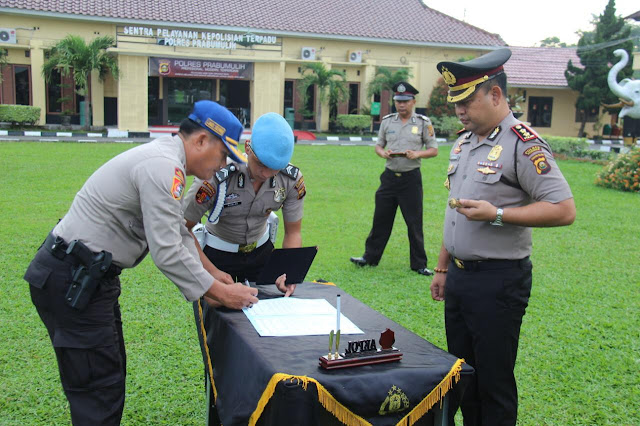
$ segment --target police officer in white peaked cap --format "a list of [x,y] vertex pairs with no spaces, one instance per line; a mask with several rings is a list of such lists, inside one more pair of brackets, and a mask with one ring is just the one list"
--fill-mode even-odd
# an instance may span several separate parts
[[193,175],[201,179],[210,179],[226,162],[228,157],[241,162],[244,158],[237,145],[243,128],[239,121],[225,108],[211,101],[201,101],[195,104],[193,112],[182,122],[177,136],[166,136],[131,149],[110,160],[93,173],[78,192],[68,212],[52,230],[28,267],[24,277],[29,283],[32,300],[49,334],[57,357],[62,385],[70,405],[72,423],[78,425],[98,424],[115,425],[120,424],[125,396],[126,358],[118,297],[120,293],[119,275],[122,269],[135,267],[149,252],[157,266],[179,289],[187,300],[196,300],[205,295],[228,308],[239,309],[257,303],[257,290],[237,283],[229,285],[206,271],[199,259],[197,243],[186,227],[183,218],[183,194],[187,175]]

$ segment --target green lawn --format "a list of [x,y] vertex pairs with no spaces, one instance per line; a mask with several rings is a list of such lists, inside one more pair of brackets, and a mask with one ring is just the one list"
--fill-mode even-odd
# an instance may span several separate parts
[[[640,425],[640,196],[594,187],[594,176],[601,166],[564,160],[560,165],[574,192],[578,213],[577,221],[569,227],[534,230],[534,283],[529,308],[523,324],[516,373],[520,387],[520,425]],[[45,331],[29,299],[28,284],[21,279],[27,265],[47,233],[68,208],[77,190],[99,165],[132,145],[102,144],[0,143],[0,162],[5,190],[11,186],[13,195],[1,198],[0,269],[0,382],[3,386],[0,402],[0,424],[69,424],[67,404],[60,386],[54,354]],[[384,162],[373,154],[373,147],[297,146],[293,162],[304,171],[307,193],[303,232],[304,245],[319,245],[319,253],[307,279],[328,279],[375,309],[444,349],[443,305],[430,300],[428,279],[409,271],[407,233],[400,213],[385,255],[377,268],[356,269],[347,258],[362,254],[373,211],[373,197]],[[123,424],[203,424],[205,401],[202,366],[191,306],[147,258],[140,266],[123,274],[121,302],[128,356],[127,396]],[[425,195],[425,239],[432,268],[441,242],[443,216],[447,195],[443,186],[449,147],[444,147],[440,156],[423,164]]]

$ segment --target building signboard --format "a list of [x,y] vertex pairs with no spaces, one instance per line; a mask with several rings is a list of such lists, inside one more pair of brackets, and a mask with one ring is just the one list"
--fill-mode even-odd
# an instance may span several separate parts
[[253,77],[253,63],[210,60],[179,58],[169,58],[149,57],[149,76],[204,78],[233,79],[251,80]]

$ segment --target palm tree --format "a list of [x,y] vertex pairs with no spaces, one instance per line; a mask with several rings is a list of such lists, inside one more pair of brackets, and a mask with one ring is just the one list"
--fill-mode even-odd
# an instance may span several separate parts
[[7,66],[7,61],[8,51],[4,49],[0,49],[0,82],[1,84],[3,80],[2,75],[2,69],[6,64]]
[[[394,71],[385,67],[378,67],[375,78],[368,84],[367,92],[369,97],[375,95],[379,95],[385,90],[392,91],[393,86],[397,83],[409,80],[412,76],[409,69],[403,68]],[[393,101],[391,96],[388,103],[392,105]]]
[[348,96],[348,89],[346,83],[346,76],[344,72],[331,69],[328,70],[323,63],[312,63],[303,65],[300,72],[304,76],[300,81],[299,91],[303,97],[305,106],[307,98],[307,89],[311,86],[316,85],[317,89],[316,104],[317,129],[319,130],[322,125],[322,111],[321,106],[327,99],[330,106],[335,106],[340,102],[345,100]]
[[109,71],[116,80],[119,75],[116,56],[106,51],[115,44],[114,38],[110,36],[97,37],[87,44],[83,38],[73,35],[69,35],[57,43],[50,51],[49,58],[43,65],[42,73],[48,84],[51,80],[55,69],[60,72],[63,77],[72,74],[78,92],[84,99],[85,126],[88,130],[91,123],[89,104],[89,94],[88,85],[91,72],[95,70],[99,71],[99,77],[102,82]]

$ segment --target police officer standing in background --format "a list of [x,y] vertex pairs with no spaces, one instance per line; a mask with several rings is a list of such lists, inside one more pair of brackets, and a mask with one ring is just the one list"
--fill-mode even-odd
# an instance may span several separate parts
[[365,251],[363,257],[352,257],[350,261],[359,266],[376,266],[379,262],[391,234],[396,211],[399,206],[408,229],[408,236],[410,244],[410,268],[422,275],[434,275],[427,267],[427,258],[424,247],[423,226],[423,189],[420,169],[421,159],[435,157],[438,152],[434,129],[428,117],[414,113],[416,89],[407,82],[400,82],[393,86],[394,96],[393,98],[397,113],[385,116],[382,121],[375,150],[376,154],[386,160],[385,170],[380,177],[381,183],[375,195],[375,208],[372,228],[365,244]]
[[225,285],[205,270],[199,259],[195,241],[185,226],[182,209],[186,175],[208,179],[225,164],[228,155],[238,162],[242,157],[237,148],[242,129],[240,122],[226,109],[211,101],[201,101],[195,104],[193,112],[181,124],[178,135],[163,137],[120,154],[103,165],[87,181],[76,195],[68,212],[49,234],[26,271],[24,278],[29,282],[32,300],[50,336],[56,355],[62,384],[70,406],[72,422],[77,425],[116,425],[120,423],[124,405],[125,391],[126,358],[119,304],[120,285],[119,276],[121,269],[135,267],[150,252],[155,264],[180,290],[187,300],[196,300],[205,294],[228,308],[239,309],[257,303],[257,290],[238,284]]
[[[299,169],[289,163],[294,150],[294,137],[290,126],[283,117],[275,113],[267,113],[258,118],[252,129],[251,141],[246,143],[247,163],[232,163],[219,173],[214,181],[195,179],[186,196],[185,216],[189,230],[199,222],[205,212],[212,210],[205,225],[203,265],[212,265],[228,274],[227,280],[248,281],[255,282],[274,248],[269,232],[268,219],[272,212],[282,209],[284,222],[283,248],[302,247],[301,226],[306,189],[302,174]],[[275,285],[288,297],[295,289],[295,284],[285,285],[285,277],[280,277]]]
[[465,63],[441,62],[436,66],[449,86],[448,101],[454,103],[456,112],[465,129],[451,151],[446,186],[450,191],[449,205],[446,209],[443,242],[431,287],[432,299],[445,302],[445,324],[449,352],[475,367],[475,375],[462,396],[453,388],[449,415],[451,423],[456,410],[461,406],[465,425],[516,425],[518,399],[514,372],[521,324],[529,299],[532,282],[532,264],[529,258],[532,246],[531,227],[565,226],[573,223],[576,214],[574,201],[569,187],[553,158],[550,147],[530,129],[512,116],[507,101],[507,79],[502,66],[512,54],[508,49],[500,49]]

